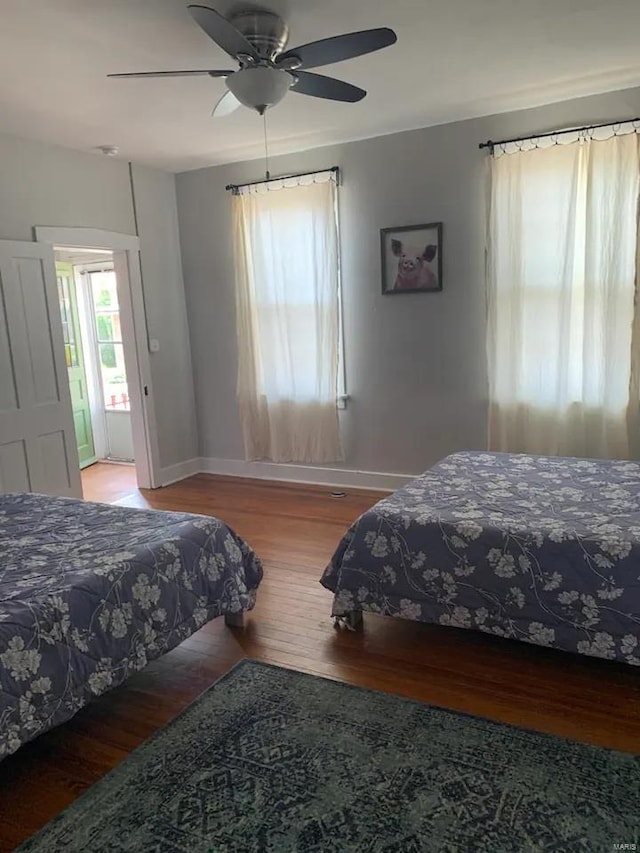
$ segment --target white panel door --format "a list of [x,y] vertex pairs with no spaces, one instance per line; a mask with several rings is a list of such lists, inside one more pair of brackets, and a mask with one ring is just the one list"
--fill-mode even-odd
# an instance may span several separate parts
[[0,240],[0,493],[23,491],[82,497],[82,491],[65,357],[53,253],[51,246],[41,243],[26,243]]

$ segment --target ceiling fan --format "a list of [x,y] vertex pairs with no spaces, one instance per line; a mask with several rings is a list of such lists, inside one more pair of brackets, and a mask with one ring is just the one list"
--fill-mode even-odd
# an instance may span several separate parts
[[200,70],[141,72],[107,75],[113,78],[161,77],[206,75],[225,78],[228,90],[216,105],[213,115],[219,117],[229,114],[241,104],[254,109],[261,114],[282,100],[290,89],[301,94],[338,101],[357,102],[366,96],[366,90],[334,78],[309,72],[302,69],[315,68],[355,57],[381,49],[396,42],[396,34],[390,28],[378,28],[341,35],[320,40],[285,51],[289,37],[288,25],[275,13],[259,9],[238,11],[228,19],[211,8],[200,5],[188,5],[192,17],[210,38],[239,63],[239,70]]

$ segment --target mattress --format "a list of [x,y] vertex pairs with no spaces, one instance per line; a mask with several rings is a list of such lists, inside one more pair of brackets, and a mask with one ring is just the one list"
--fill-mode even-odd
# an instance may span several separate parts
[[465,452],[453,454],[362,515],[346,532],[320,582],[334,593],[333,616],[342,617],[353,611],[366,611],[462,628],[472,628],[501,636],[640,665],[640,464],[635,462],[560,458],[490,453]]
[[0,495],[0,758],[16,750],[20,745],[72,716],[78,709],[181,642],[211,618],[252,609],[262,575],[261,564],[248,545],[219,519],[194,515],[133,509],[32,494]]

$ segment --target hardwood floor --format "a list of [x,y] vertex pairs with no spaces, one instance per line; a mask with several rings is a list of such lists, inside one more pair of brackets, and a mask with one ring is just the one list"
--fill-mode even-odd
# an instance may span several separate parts
[[534,729],[632,752],[640,752],[640,673],[632,667],[566,654],[468,632],[366,615],[362,633],[335,631],[329,618],[331,595],[318,584],[320,575],[347,524],[380,497],[374,493],[352,491],[343,499],[331,498],[324,488],[199,475],[155,492],[132,490],[121,503],[219,515],[247,539],[264,560],[265,574],[255,610],[249,615],[245,629],[230,629],[217,619],[141,673],[81,711],[73,720],[37,739],[0,764],[0,850],[10,850],[62,810],[157,729],[169,721],[224,672],[244,656]]
[[135,466],[128,464],[123,464],[107,462],[97,462],[81,471],[83,494],[85,500],[112,503],[128,497],[133,493],[137,493],[137,483]]

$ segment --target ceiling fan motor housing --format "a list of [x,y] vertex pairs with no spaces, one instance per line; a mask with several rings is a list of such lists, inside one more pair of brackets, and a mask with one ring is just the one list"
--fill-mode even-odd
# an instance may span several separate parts
[[249,10],[236,13],[231,18],[231,22],[239,30],[255,49],[261,59],[273,62],[279,53],[283,52],[289,38],[289,30],[287,24],[275,13],[259,10]]

